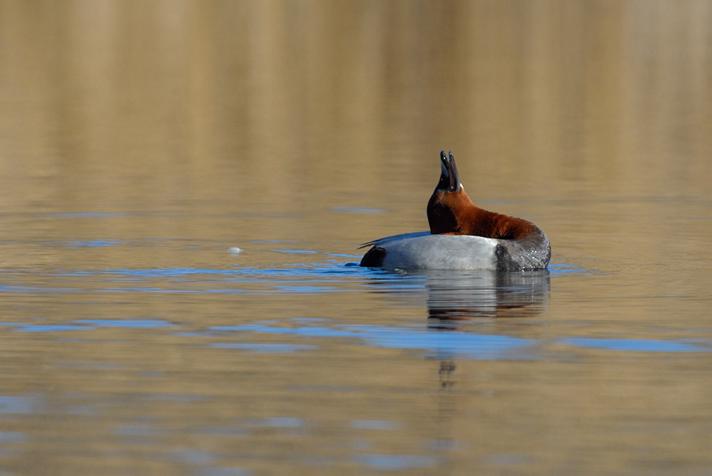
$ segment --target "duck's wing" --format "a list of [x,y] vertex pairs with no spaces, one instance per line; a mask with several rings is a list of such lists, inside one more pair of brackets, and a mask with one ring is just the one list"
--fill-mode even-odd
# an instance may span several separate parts
[[413,238],[432,234],[428,231],[423,231],[421,232],[415,232],[393,235],[377,239],[364,243],[359,246],[359,249],[371,246],[382,246],[389,243],[400,240],[404,239]]

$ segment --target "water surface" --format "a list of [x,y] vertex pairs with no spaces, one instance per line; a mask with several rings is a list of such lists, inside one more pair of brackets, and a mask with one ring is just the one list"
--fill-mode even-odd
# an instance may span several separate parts
[[[712,6],[709,2],[563,1],[506,2],[80,2],[0,2],[0,474],[185,474],[210,475],[333,474],[709,474],[712,469],[712,314],[710,239],[712,235]],[[453,149],[468,193],[482,206],[534,221],[548,233],[554,249],[548,272],[395,273],[359,268],[359,244],[385,235],[426,229],[425,205],[439,174],[438,150]]]

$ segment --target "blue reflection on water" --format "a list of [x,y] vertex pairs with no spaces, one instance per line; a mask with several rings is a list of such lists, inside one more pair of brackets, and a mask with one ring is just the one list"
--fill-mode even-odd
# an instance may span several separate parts
[[[70,270],[57,274],[61,277],[77,277],[107,275],[111,275],[146,278],[175,277],[203,275],[212,276],[253,277],[286,278],[302,278],[307,277],[320,278],[336,276],[372,277],[376,276],[386,279],[409,279],[408,275],[387,272],[380,270],[373,270],[331,260],[327,262],[304,264],[304,263],[277,268],[240,267],[220,268],[171,267],[159,268],[112,268],[100,270]],[[316,251],[306,250],[290,250],[300,252],[317,253]]]
[[[102,287],[55,288],[36,286],[0,286],[0,292],[21,293],[75,293],[79,292],[110,293],[196,294],[264,294],[318,294],[338,292],[360,292],[365,284],[368,288],[382,283],[389,292],[406,290],[424,290],[427,280],[425,276],[416,274],[408,275],[364,268],[335,260],[329,260],[325,262],[292,265],[279,268],[236,267],[216,268],[184,267],[148,268],[114,268],[91,270],[68,270],[55,273],[52,277],[65,278],[77,278],[98,277],[96,284],[107,283]],[[128,286],[115,284],[141,280],[153,281],[148,285]],[[219,283],[214,287],[202,287],[206,283]],[[160,285],[157,280],[166,280]],[[243,285],[262,285],[257,287]],[[174,286],[177,281],[181,286]]]
[[17,331],[22,332],[34,333],[35,332],[41,333],[42,332],[60,332],[73,331],[86,330],[91,328],[86,326],[70,324],[32,324],[30,325],[24,325],[17,328]]
[[351,427],[355,429],[372,430],[390,430],[398,428],[398,424],[394,422],[390,421],[382,420],[353,420],[351,423]]
[[618,351],[659,352],[703,352],[712,350],[692,344],[679,342],[648,339],[633,339],[572,337],[560,340],[562,343],[578,347],[593,348]]
[[[332,259],[325,262],[302,263],[276,268],[238,267],[212,268],[189,267],[141,268],[114,268],[91,270],[68,270],[55,273],[52,277],[65,278],[99,277],[104,279],[95,281],[96,285],[105,282],[108,286],[76,287],[59,287],[0,285],[0,292],[37,294],[54,293],[77,293],[81,292],[106,293],[203,294],[318,294],[340,292],[361,292],[365,286],[372,293],[403,294],[416,295],[425,291],[432,292],[434,288],[449,288],[457,289],[473,286],[479,290],[490,289],[494,292],[505,292],[512,286],[539,292],[530,281],[537,281],[525,275],[509,287],[485,273],[468,272],[456,273],[393,272],[387,270],[363,268],[353,263],[345,263]],[[587,271],[568,264],[552,264],[552,276],[561,276],[572,273],[582,273]],[[143,280],[153,281],[150,285],[126,286],[114,284]],[[108,246],[119,241],[85,242],[83,246]],[[290,249],[289,252],[310,253],[314,251]],[[180,282],[181,286],[167,286],[168,281]],[[208,282],[220,285],[208,288],[201,286]],[[158,284],[155,280],[166,280],[164,284]],[[244,285],[263,285],[257,288]]]
[[329,286],[291,285],[282,285],[280,286],[275,286],[274,289],[286,293],[310,294],[321,293],[333,292],[337,291],[337,288]]
[[321,327],[313,326],[305,327],[281,327],[258,324],[249,324],[245,325],[225,326],[214,326],[209,328],[209,330],[221,332],[229,331],[244,332],[252,332],[268,334],[272,334],[293,335],[311,337],[359,337],[360,335],[355,332],[327,327]]
[[278,416],[274,417],[270,417],[256,420],[252,420],[248,423],[252,426],[272,428],[300,428],[304,427],[305,423],[301,418],[282,416]]
[[182,294],[197,295],[220,294],[230,295],[247,293],[244,289],[230,288],[198,289],[185,289],[165,288],[145,286],[134,286],[130,287],[116,287],[100,289],[99,292],[114,293],[134,293],[167,294]]
[[167,321],[158,319],[82,319],[82,320],[73,321],[78,324],[102,328],[122,328],[145,329],[151,329],[171,327],[173,324]]
[[8,293],[29,294],[56,294],[75,293],[79,291],[77,289],[67,288],[32,286],[0,285],[0,292]]
[[0,414],[28,414],[35,413],[44,406],[44,399],[39,395],[0,395]]
[[68,243],[67,246],[74,248],[96,248],[116,246],[116,245],[120,244],[120,240],[76,240]]
[[397,455],[375,454],[358,455],[354,458],[356,462],[375,469],[385,471],[395,471],[412,468],[421,468],[434,466],[437,462],[436,458],[426,456],[414,455]]
[[549,272],[553,276],[557,276],[570,274],[589,273],[590,271],[584,268],[581,268],[573,264],[569,263],[550,263],[548,267]]
[[[284,335],[311,338],[351,338],[360,339],[373,346],[394,349],[424,350],[440,357],[452,355],[475,359],[492,360],[506,359],[519,360],[530,360],[538,357],[539,351],[544,345],[540,340],[501,335],[480,334],[454,330],[418,329],[401,327],[366,325],[345,325],[330,327],[321,325],[289,326],[262,324],[215,326],[208,328],[212,332],[252,332],[261,334]],[[602,339],[570,337],[560,339],[554,342],[578,347],[637,352],[712,352],[712,348],[690,343],[649,339]],[[249,348],[246,343],[242,348]]]
[[95,274],[108,274],[146,278],[163,277],[173,277],[197,275],[230,275],[239,274],[237,269],[205,268],[176,267],[172,268],[124,268],[110,269],[103,271],[85,272],[90,275]]
[[25,434],[21,432],[9,431],[0,431],[0,444],[14,443],[18,443],[25,442],[26,438]]
[[[477,359],[500,359],[514,356],[511,351],[534,345],[536,341],[521,338],[498,335],[490,335],[460,332],[427,331],[403,329],[394,327],[360,325],[347,327],[360,333],[360,337],[366,340],[372,345],[389,348],[400,349],[418,349],[457,354]],[[518,354],[517,358],[531,358],[532,355]]]
[[408,349],[452,353],[478,359],[495,359],[511,357],[524,358],[532,358],[523,354],[512,354],[511,351],[533,345],[536,341],[508,336],[475,334],[464,332],[448,332],[381,326],[357,325],[341,326],[337,328],[318,326],[292,327],[272,326],[259,324],[224,326],[212,326],[209,330],[222,332],[226,331],[249,332],[268,334],[291,335],[305,337],[344,337],[361,339],[374,346],[398,349]]

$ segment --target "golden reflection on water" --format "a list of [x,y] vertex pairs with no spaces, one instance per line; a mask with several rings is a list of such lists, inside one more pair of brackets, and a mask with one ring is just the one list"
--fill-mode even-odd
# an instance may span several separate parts
[[[702,474],[710,468],[710,237],[712,233],[712,1],[653,1],[332,1],[0,1],[0,362],[0,470],[28,474],[125,473],[268,474],[361,474],[391,469],[414,473],[600,474],[606,472]],[[534,220],[552,238],[554,269],[542,279],[391,277],[341,266],[358,259],[356,245],[382,235],[425,229],[424,207],[437,178],[439,148],[454,150],[469,194],[486,207]],[[695,352],[641,352],[670,342]],[[260,325],[259,332],[211,330],[230,325]],[[134,320],[133,327],[88,324],[95,320]],[[473,359],[466,346],[475,346],[483,360]],[[226,253],[234,245],[245,249],[238,257]]]

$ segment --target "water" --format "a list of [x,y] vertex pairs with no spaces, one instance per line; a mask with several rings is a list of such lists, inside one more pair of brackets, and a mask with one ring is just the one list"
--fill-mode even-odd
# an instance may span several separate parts
[[[712,314],[710,239],[712,235],[712,2],[649,2],[66,2],[2,1],[0,9],[0,474],[169,474],[228,475],[299,474],[708,474],[712,469]],[[553,247],[552,265],[546,273],[390,273],[359,268],[359,244],[385,235],[426,229],[425,205],[439,174],[438,150],[453,149],[468,193],[482,206],[532,220],[548,233]]]

